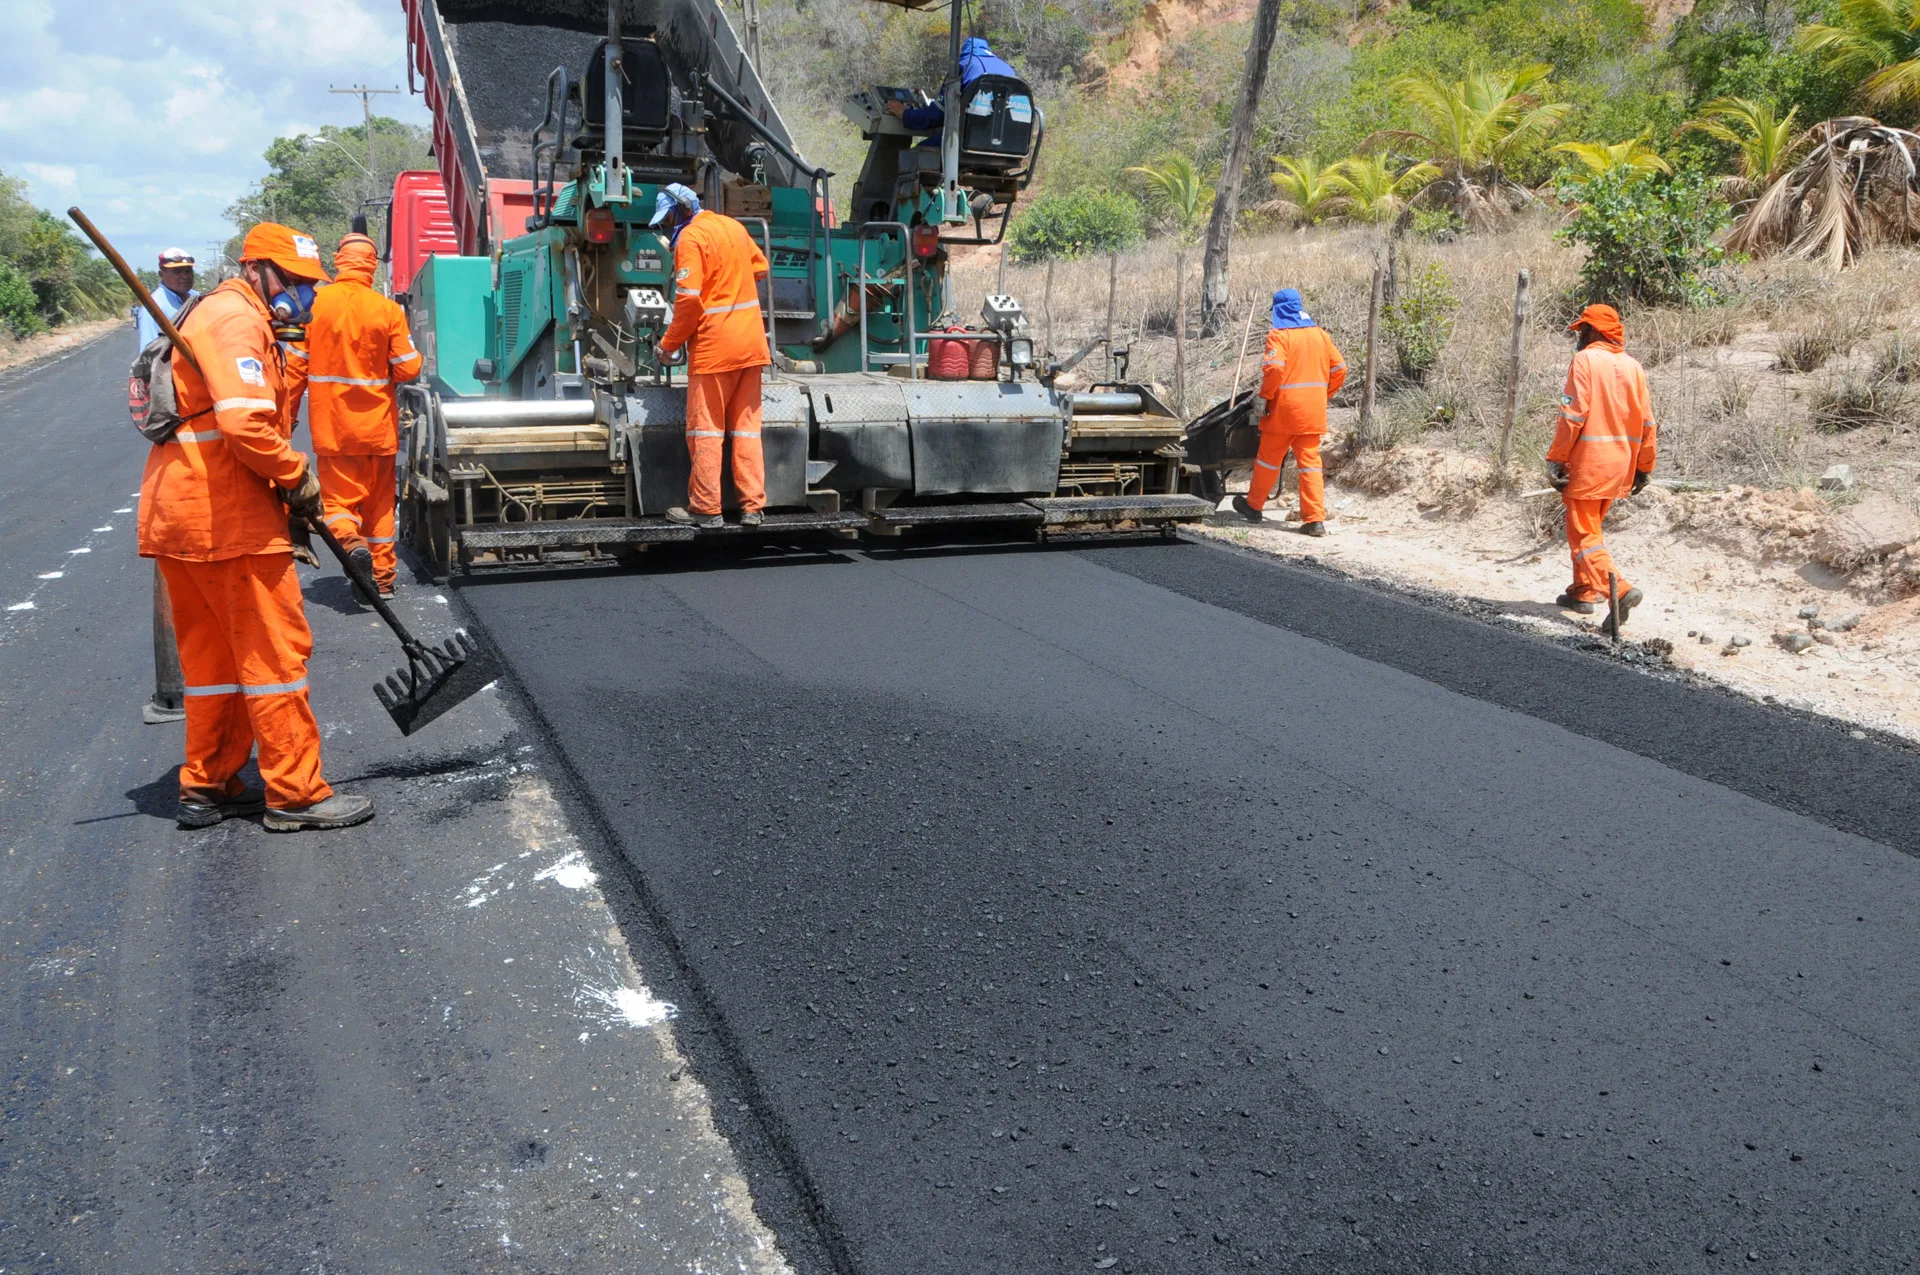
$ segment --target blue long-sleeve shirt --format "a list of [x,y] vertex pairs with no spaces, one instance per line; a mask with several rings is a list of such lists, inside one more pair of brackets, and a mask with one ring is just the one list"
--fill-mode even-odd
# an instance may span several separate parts
[[[164,285],[152,289],[152,296],[170,322],[177,322],[178,313],[189,302],[201,294],[196,290],[190,290],[184,295],[176,293]],[[132,308],[136,327],[136,353],[162,335],[159,326],[143,306],[136,303]]]
[[[1013,68],[991,51],[986,40],[975,37],[965,41],[961,48],[958,67],[962,93],[983,75],[991,74],[1019,78]],[[908,129],[917,132],[937,132],[944,128],[944,107],[937,101],[925,106],[908,108],[901,116],[902,122]]]

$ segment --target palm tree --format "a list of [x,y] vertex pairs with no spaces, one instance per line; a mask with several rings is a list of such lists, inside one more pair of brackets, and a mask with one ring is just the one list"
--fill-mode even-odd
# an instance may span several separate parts
[[1310,156],[1298,158],[1276,156],[1275,161],[1282,171],[1274,173],[1270,179],[1282,197],[1275,203],[1299,220],[1314,224],[1341,211],[1345,205],[1342,183],[1338,173],[1338,165],[1323,165]]
[[1698,131],[1737,148],[1739,173],[1722,178],[1723,191],[1733,200],[1750,200],[1777,181],[1789,167],[1808,139],[1795,134],[1797,107],[1790,109],[1784,118],[1776,117],[1772,104],[1738,97],[1722,96],[1704,104],[1699,117],[1682,126],[1681,131]]
[[1833,24],[1815,23],[1802,28],[1796,40],[1800,51],[1815,54],[1827,71],[1862,77],[1859,89],[1868,102],[1880,107],[1897,106],[1920,101],[1920,0],[1836,0]]
[[1555,152],[1568,154],[1593,174],[1602,174],[1624,168],[1640,176],[1656,173],[1671,174],[1672,168],[1647,141],[1647,131],[1621,143],[1581,142],[1562,143],[1552,148]]
[[1542,63],[1505,71],[1487,71],[1471,65],[1463,80],[1448,80],[1432,70],[1402,76],[1391,85],[1421,118],[1421,128],[1383,131],[1371,139],[1412,147],[1424,152],[1441,173],[1419,196],[1422,201],[1451,203],[1469,225],[1484,225],[1502,220],[1518,204],[1528,201],[1532,194],[1505,175],[1506,168],[1518,150],[1543,139],[1564,121],[1572,104],[1542,100],[1551,67]]
[[1192,235],[1198,223],[1207,213],[1211,203],[1212,193],[1191,160],[1182,156],[1173,156],[1154,166],[1134,166],[1124,170],[1142,176],[1152,200],[1170,211],[1176,231],[1183,240]]
[[1853,262],[1863,249],[1878,244],[1912,244],[1920,240],[1920,134],[1883,125],[1868,117],[1843,117],[1816,124],[1805,136],[1814,143],[1806,157],[1783,173],[1749,207],[1726,240],[1727,249],[1759,257],[1779,253],[1822,262],[1836,271]]
[[1383,152],[1366,157],[1351,157],[1333,166],[1333,179],[1345,201],[1345,214],[1359,221],[1375,224],[1391,220],[1402,212],[1411,198],[1440,176],[1441,170],[1433,164],[1425,162],[1415,163],[1396,175],[1387,154]]

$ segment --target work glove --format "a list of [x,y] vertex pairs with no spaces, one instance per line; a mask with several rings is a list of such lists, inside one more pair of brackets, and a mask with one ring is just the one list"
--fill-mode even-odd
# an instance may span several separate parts
[[1648,484],[1652,476],[1649,472],[1641,471],[1636,473],[1632,485],[1631,494],[1639,494]]
[[308,522],[302,516],[289,514],[288,533],[295,561],[303,565],[317,568],[320,564],[312,545]]
[[1565,463],[1548,461],[1549,484],[1556,490],[1564,491],[1571,481],[1570,473]]
[[322,492],[314,465],[309,459],[298,482],[293,488],[284,490],[283,496],[290,510],[296,517],[317,523],[322,517],[324,510]]
[[655,349],[657,366],[668,367],[679,366],[685,363],[687,358],[686,346],[684,345],[670,351],[656,344]]

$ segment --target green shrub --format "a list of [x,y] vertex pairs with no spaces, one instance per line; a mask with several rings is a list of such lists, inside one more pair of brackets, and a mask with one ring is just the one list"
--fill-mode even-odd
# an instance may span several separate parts
[[1014,221],[1007,235],[1008,248],[1014,262],[1023,263],[1120,251],[1135,246],[1144,238],[1144,212],[1139,202],[1122,192],[1082,190],[1066,194],[1042,196]]
[[1559,236],[1588,250],[1581,272],[1583,299],[1589,303],[1706,304],[1716,299],[1713,288],[1700,276],[1724,257],[1714,238],[1729,220],[1726,206],[1716,195],[1712,178],[1691,172],[1668,177],[1645,177],[1620,169],[1561,187],[1561,198],[1574,206],[1574,215]]
[[1394,346],[1401,378],[1414,383],[1423,382],[1438,362],[1448,340],[1460,301],[1450,278],[1440,265],[1434,262],[1401,283],[1394,302],[1383,310],[1384,331]]
[[1415,208],[1409,221],[1412,233],[1421,238],[1442,243],[1454,241],[1466,229],[1465,221],[1452,206],[1431,208]]
[[4,323],[18,338],[44,330],[45,325],[37,313],[38,299],[29,279],[21,272],[4,260],[0,260],[0,323]]

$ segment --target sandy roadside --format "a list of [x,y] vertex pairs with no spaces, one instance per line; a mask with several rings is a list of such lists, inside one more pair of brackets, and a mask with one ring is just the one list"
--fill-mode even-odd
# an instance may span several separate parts
[[[0,340],[0,371],[5,371],[64,353],[102,338],[115,330],[130,327],[130,321],[122,316],[65,326],[21,340]],[[132,340],[129,334],[127,339],[129,363],[133,359]]]
[[[1743,693],[1920,741],[1920,596],[1892,597],[1868,571],[1843,576],[1807,556],[1805,524],[1826,516],[1806,494],[1734,491],[1708,496],[1676,496],[1656,489],[1609,523],[1608,540],[1617,564],[1648,597],[1630,620],[1626,637],[1637,642],[1658,637],[1672,644],[1671,663]],[[1552,604],[1571,577],[1567,549],[1551,525],[1559,507],[1551,497],[1448,500],[1429,483],[1378,495],[1337,480],[1329,484],[1330,536],[1317,540],[1297,534],[1298,523],[1249,525],[1229,510],[1201,530],[1256,550],[1321,563],[1355,577],[1476,600],[1508,621],[1562,637],[1595,632],[1597,617],[1581,617]],[[1779,535],[1758,534],[1737,522],[1759,509],[1777,517]],[[1817,640],[1795,653],[1774,640],[1799,632]],[[1828,630],[1827,621],[1854,624],[1846,630]]]

